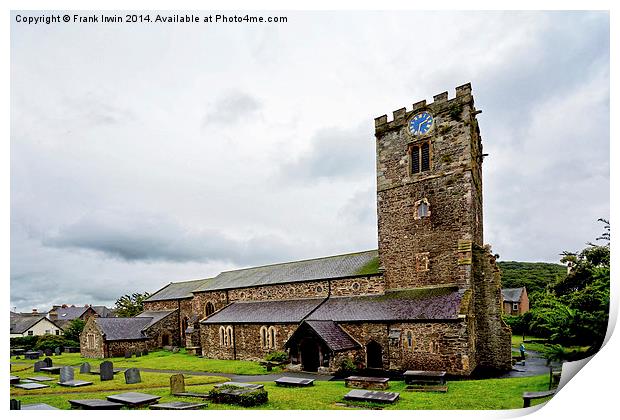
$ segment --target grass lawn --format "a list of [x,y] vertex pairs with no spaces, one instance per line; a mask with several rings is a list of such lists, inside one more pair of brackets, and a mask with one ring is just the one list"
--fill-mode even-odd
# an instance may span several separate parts
[[[404,391],[405,384],[401,381],[392,381],[389,391],[400,392],[400,400],[394,405],[381,406],[387,409],[508,409],[521,408],[523,403],[521,396],[524,391],[539,391],[546,390],[548,386],[548,375],[534,377],[501,379],[449,381],[449,390],[447,394],[411,392]],[[75,373],[76,379],[91,380],[95,385],[81,388],[66,388],[58,386],[55,382],[48,382],[52,387],[39,390],[28,391],[11,388],[11,397],[21,400],[22,404],[45,403],[67,410],[70,406],[68,399],[86,399],[95,398],[104,399],[109,395],[128,391],[143,392],[162,396],[160,402],[181,401],[197,402],[202,400],[194,398],[180,398],[169,395],[169,374],[141,372],[143,382],[139,384],[125,385],[123,373],[115,375],[115,380],[101,382],[98,376]],[[262,382],[269,394],[269,403],[255,408],[264,410],[329,409],[350,409],[339,404],[344,403],[343,397],[349,390],[342,381],[326,382],[317,381],[313,387],[305,388],[290,388],[278,387],[272,382]],[[186,391],[205,393],[212,389],[214,383],[226,381],[224,377],[198,376],[188,375],[186,379]],[[32,367],[18,366],[22,371],[12,370],[12,374],[25,378],[34,375]],[[207,409],[242,409],[232,405],[209,403]],[[379,405],[365,404],[360,408],[373,408]],[[58,375],[45,375],[56,378]]]
[[[263,374],[267,373],[265,367],[256,362],[239,360],[220,360],[201,358],[186,353],[185,349],[181,349],[178,353],[163,350],[151,352],[148,355],[136,358],[127,359],[123,357],[118,357],[106,359],[112,361],[115,367],[124,368],[146,368],[168,370],[180,370],[200,372],[214,372],[232,374]],[[97,367],[104,359],[91,359],[81,357],[79,353],[64,353],[59,356],[51,356],[54,365],[65,365],[78,366],[85,362],[89,362],[92,367]],[[28,363],[32,364],[37,360],[26,360],[22,358],[18,360],[15,357],[11,357],[11,362],[16,363]],[[277,372],[282,369],[274,366],[273,373]]]
[[[535,352],[543,353],[548,346],[546,344],[538,343],[526,342],[533,340],[544,340],[538,337],[530,336],[525,335],[525,345],[526,351],[537,351]],[[518,348],[523,341],[522,335],[512,335],[511,343],[513,348]],[[565,351],[584,352],[588,350],[588,346],[565,346]]]

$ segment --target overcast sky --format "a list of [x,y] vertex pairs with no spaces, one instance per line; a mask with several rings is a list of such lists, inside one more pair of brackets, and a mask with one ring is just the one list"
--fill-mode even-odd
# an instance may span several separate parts
[[16,23],[14,11],[11,28],[11,308],[48,310],[52,304],[113,304],[117,297],[130,292],[155,291],[170,282],[210,277],[228,269],[377,248],[374,118],[392,111],[447,90],[452,98],[457,85],[472,82],[484,146],[484,239],[503,260],[558,262],[562,250],[580,250],[603,231],[598,217],[609,217],[609,24],[608,13],[513,12],[255,13],[288,17],[287,24],[71,24],[31,25]]

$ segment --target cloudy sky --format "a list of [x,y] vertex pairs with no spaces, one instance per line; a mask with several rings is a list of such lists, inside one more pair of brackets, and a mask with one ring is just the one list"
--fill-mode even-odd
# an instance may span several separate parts
[[559,12],[330,12],[267,12],[254,15],[287,17],[287,24],[25,24],[15,22],[14,11],[11,27],[11,305],[22,311],[63,303],[112,305],[121,294],[155,290],[172,281],[210,277],[226,269],[370,249],[377,247],[374,151],[374,118],[447,90],[452,98],[456,86],[472,81],[487,160],[484,166],[485,241],[505,260],[558,262],[561,250],[579,250],[602,231],[598,217],[609,217],[609,19],[607,13]]

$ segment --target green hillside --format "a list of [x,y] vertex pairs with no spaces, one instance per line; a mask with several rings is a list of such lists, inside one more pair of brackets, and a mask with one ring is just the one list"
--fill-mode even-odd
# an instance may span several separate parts
[[508,261],[502,261],[497,263],[501,270],[501,279],[503,288],[513,288],[526,286],[529,295],[537,291],[544,291],[547,285],[556,281],[566,276],[567,272],[567,268],[563,265],[550,263],[539,263]]

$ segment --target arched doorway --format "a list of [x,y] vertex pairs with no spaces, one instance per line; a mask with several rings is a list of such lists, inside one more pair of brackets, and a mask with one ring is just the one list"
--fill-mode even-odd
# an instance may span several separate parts
[[311,339],[304,339],[300,344],[300,353],[302,368],[302,370],[310,372],[317,372],[320,364],[320,357],[319,355],[320,351],[319,344],[315,341]]
[[161,341],[162,347],[165,346],[169,346],[170,344],[170,338],[168,334],[167,333],[163,333],[161,337]]
[[371,340],[366,346],[367,368],[375,368],[379,369],[383,368],[382,353],[382,348],[380,344],[373,340]]

